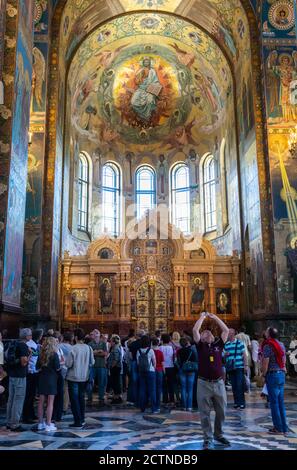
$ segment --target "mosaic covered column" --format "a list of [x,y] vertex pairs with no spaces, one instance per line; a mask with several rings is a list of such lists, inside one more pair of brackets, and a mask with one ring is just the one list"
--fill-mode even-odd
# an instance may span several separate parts
[[34,23],[34,41],[32,54],[33,56],[33,70],[30,115],[30,140],[28,152],[28,161],[26,207],[25,222],[24,253],[22,295],[22,299],[21,303],[28,321],[34,321],[34,317],[39,313],[39,299],[41,263],[41,231],[43,188],[45,145],[46,103],[49,38],[49,25],[51,14],[51,2],[47,2],[43,0],[35,0]]
[[[5,87],[4,104],[0,104],[0,143],[1,153],[0,176],[0,228],[1,232],[0,241],[0,258],[1,262],[0,285],[1,309],[4,313],[2,320],[7,312],[16,314],[21,312],[20,303],[22,276],[23,250],[27,172],[28,150],[28,139],[32,70],[33,22],[33,14],[34,4],[33,0],[11,0],[7,6],[6,14],[5,51],[3,66],[3,78]],[[14,316],[12,315],[6,319],[7,323]]]

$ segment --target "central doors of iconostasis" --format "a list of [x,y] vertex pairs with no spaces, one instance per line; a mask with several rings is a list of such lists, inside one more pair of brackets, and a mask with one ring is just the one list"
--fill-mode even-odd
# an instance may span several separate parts
[[130,251],[130,255],[133,260],[132,269],[131,301],[132,319],[136,324],[136,328],[152,333],[158,330],[165,332],[169,331],[170,327],[170,323],[173,318],[173,286],[172,265],[171,260],[174,255],[174,247],[170,240],[145,240],[136,239],[132,244]]

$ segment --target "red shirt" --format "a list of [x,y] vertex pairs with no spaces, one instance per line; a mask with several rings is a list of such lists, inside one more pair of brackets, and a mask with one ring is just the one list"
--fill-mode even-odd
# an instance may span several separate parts
[[162,364],[164,361],[164,355],[162,351],[154,349],[154,351],[156,359],[156,371],[161,372],[163,371],[163,364]]
[[222,359],[222,354],[224,347],[224,343],[221,338],[211,344],[205,343],[201,341],[196,345],[198,354],[198,376],[211,380],[217,380],[223,376]]

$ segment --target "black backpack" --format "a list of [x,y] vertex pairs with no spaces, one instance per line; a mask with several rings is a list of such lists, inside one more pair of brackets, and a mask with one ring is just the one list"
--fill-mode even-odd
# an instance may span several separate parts
[[144,353],[139,350],[138,369],[140,373],[150,372],[150,361],[148,357],[148,354],[150,350],[150,348],[149,347],[145,353],[144,351]]
[[10,342],[8,347],[4,354],[5,362],[6,365],[11,367],[16,365],[19,363],[19,359],[17,356],[17,351],[18,341],[16,340],[14,340]]

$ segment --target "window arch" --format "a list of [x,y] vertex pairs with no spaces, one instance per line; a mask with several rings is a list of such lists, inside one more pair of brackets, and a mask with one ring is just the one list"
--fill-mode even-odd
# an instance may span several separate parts
[[177,226],[182,232],[186,233],[190,233],[190,190],[189,173],[189,169],[187,165],[183,163],[178,163],[172,168],[171,173],[171,196],[172,216],[172,220],[173,224]]
[[120,170],[118,166],[112,162],[108,162],[103,166],[102,181],[102,200],[103,230],[115,237],[119,236],[120,232],[120,193],[121,189],[120,184]]
[[136,209],[137,219],[139,219],[144,215],[147,210],[151,210],[155,207],[156,199],[156,178],[155,171],[151,167],[147,165],[143,165],[137,169],[136,174]]
[[90,174],[90,170],[89,163],[88,159],[84,153],[80,153],[79,157],[78,174],[78,230],[88,232],[89,224],[89,194]]
[[203,182],[204,204],[204,212],[205,228],[205,232],[209,232],[215,230],[217,225],[216,218],[216,166],[214,156],[210,155],[204,160],[203,171]]

